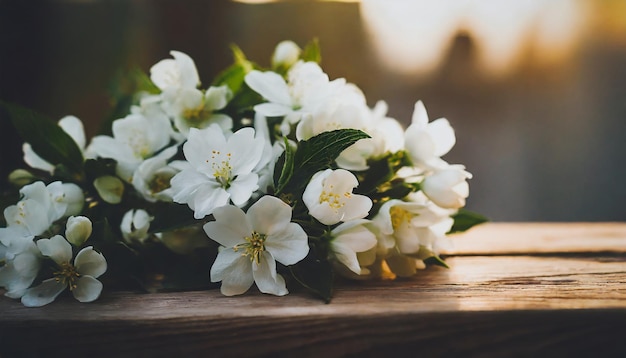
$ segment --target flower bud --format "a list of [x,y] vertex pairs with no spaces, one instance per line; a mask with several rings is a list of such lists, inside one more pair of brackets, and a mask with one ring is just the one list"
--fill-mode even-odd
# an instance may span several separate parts
[[31,183],[37,179],[31,173],[26,170],[22,169],[16,169],[9,174],[9,182],[13,185],[20,188]]
[[68,241],[75,246],[80,246],[88,239],[92,232],[92,223],[87,217],[81,216],[72,216],[67,219],[65,236]]
[[443,208],[453,209],[457,209],[465,206],[465,200],[469,194],[469,186],[466,180],[471,178],[472,176],[469,172],[465,171],[463,166],[451,166],[445,169],[437,171],[433,174],[426,177],[421,185],[422,190],[427,197],[437,205]]
[[283,66],[288,68],[298,61],[301,51],[298,45],[291,41],[282,41],[277,45],[272,57],[272,66],[275,68]]
[[122,181],[118,178],[113,176],[102,176],[94,180],[93,184],[97,191],[100,197],[106,202],[112,204],[118,204],[121,202],[124,190],[124,185]]
[[129,210],[122,219],[120,227],[123,237],[129,243],[134,241],[143,242],[148,236],[148,231],[150,226],[150,222],[153,218],[143,209],[139,209],[135,210]]

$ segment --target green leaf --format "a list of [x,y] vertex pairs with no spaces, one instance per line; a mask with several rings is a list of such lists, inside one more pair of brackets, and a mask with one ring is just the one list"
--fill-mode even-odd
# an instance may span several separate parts
[[447,264],[440,256],[435,255],[429,257],[424,260],[424,263],[428,265],[435,265],[440,266],[445,268],[449,268],[449,266]]
[[317,171],[329,166],[341,153],[344,150],[361,139],[371,138],[370,136],[360,130],[352,129],[340,129],[321,133],[305,141],[301,141],[295,156],[295,162],[298,169],[303,168],[310,168]]
[[369,138],[369,135],[359,130],[353,129],[341,129],[322,133],[313,137],[308,140],[299,142],[294,158],[294,172],[289,182],[284,188],[292,191],[296,191],[300,188],[304,187],[315,173],[321,170],[331,167],[335,159],[340,155],[342,151],[361,139]]
[[325,301],[325,303],[329,303],[332,297],[333,279],[334,281],[332,266],[331,262],[327,260],[317,258],[312,250],[304,259],[295,265],[289,266],[289,270],[296,281],[311,292]]
[[253,63],[247,60],[242,50],[234,44],[230,46],[233,53],[234,63],[219,74],[214,80],[212,84],[214,86],[218,86],[227,85],[235,95],[239,92],[244,82],[245,75],[255,67]]
[[476,225],[489,221],[489,219],[477,213],[464,209],[460,209],[459,212],[452,216],[454,223],[449,233],[462,232],[467,230]]
[[444,267],[449,268],[447,264],[440,256],[436,254],[425,246],[420,245],[420,249],[415,253],[406,255],[416,259],[423,260],[425,264],[430,265],[435,265]]
[[8,115],[16,129],[24,141],[30,143],[34,151],[42,158],[55,166],[59,165],[63,165],[78,179],[82,178],[83,166],[83,156],[81,150],[72,138],[60,127],[46,117],[32,110],[17,105],[4,102],[0,102],[0,107]]
[[276,192],[280,193],[282,189],[286,186],[290,179],[293,174],[294,168],[295,149],[290,145],[288,140],[285,136],[284,140],[285,146],[285,151],[282,155],[279,161],[283,163],[281,173],[277,184],[276,185]]
[[318,38],[315,38],[307,44],[303,50],[301,55],[301,59],[306,62],[306,61],[310,61],[315,62],[319,64],[321,61],[321,52]]

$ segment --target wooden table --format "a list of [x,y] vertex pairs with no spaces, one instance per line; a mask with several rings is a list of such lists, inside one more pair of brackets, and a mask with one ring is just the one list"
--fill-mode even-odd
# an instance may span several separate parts
[[451,268],[430,267],[410,280],[340,283],[331,304],[324,304],[302,292],[293,292],[285,297],[274,297],[253,292],[237,297],[223,297],[218,291],[148,294],[106,291],[98,302],[81,305],[68,297],[43,308],[26,308],[16,301],[0,297],[0,357],[63,355],[67,357],[173,356],[234,357],[263,355],[309,357],[364,356],[390,356],[405,352],[409,356],[583,356],[626,357],[626,223],[509,224],[492,222],[455,237],[455,251],[449,253],[447,261]]

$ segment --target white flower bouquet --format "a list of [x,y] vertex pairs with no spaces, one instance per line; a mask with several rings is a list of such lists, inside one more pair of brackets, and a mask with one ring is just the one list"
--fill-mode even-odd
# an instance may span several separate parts
[[17,105],[2,103],[2,107],[26,142],[23,146],[24,160],[32,169],[14,171],[10,176],[16,204],[4,209],[4,227],[0,228],[0,287],[27,306],[43,306],[68,289],[81,303],[98,299],[104,286],[150,291],[203,289],[219,287],[224,295],[239,295],[256,286],[263,294],[286,295],[289,288],[303,287],[328,302],[331,298],[334,276],[339,275],[356,280],[412,276],[428,262],[446,266],[438,253],[448,245],[447,234],[468,229],[486,219],[464,209],[470,175],[462,165],[450,165],[441,158],[455,145],[455,133],[444,117],[430,123],[423,102],[416,102],[411,124],[405,131],[397,120],[387,117],[387,106],[382,100],[370,109],[361,90],[342,79],[330,80],[320,67],[320,52],[315,40],[303,49],[287,40],[276,47],[268,70],[250,61],[233,45],[234,62],[207,87],[202,89],[193,59],[177,50],[151,68],[149,76],[135,70],[124,79],[130,90],[117,97],[116,105],[104,132],[87,142],[81,121],[69,115],[56,123]]

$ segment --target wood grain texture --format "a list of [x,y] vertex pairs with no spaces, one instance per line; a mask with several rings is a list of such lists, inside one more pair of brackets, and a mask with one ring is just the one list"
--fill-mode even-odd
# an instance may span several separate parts
[[514,254],[571,253],[598,253],[602,252],[615,253],[626,253],[626,223],[491,223],[475,227],[467,232],[450,236],[454,247],[447,253],[459,255],[475,254],[479,255],[492,254]]
[[[302,292],[296,291],[285,297],[263,295],[254,290],[240,297],[224,297],[217,290],[177,293],[139,294],[128,292],[105,292],[99,301],[89,304],[81,304],[66,296],[46,307],[26,308],[8,298],[0,298],[0,353],[2,357],[63,355],[105,357],[170,356],[174,355],[208,357],[274,356],[325,357],[354,356],[564,356],[589,356],[626,357],[626,252],[591,251],[577,255],[533,255],[532,250],[525,255],[463,255],[447,258],[450,268],[430,267],[412,279],[369,282],[339,282],[332,302],[326,305]],[[521,232],[524,225],[494,225],[503,229],[490,229],[490,235],[505,237],[517,226]]]

